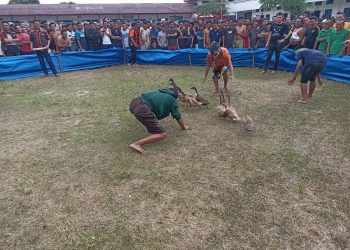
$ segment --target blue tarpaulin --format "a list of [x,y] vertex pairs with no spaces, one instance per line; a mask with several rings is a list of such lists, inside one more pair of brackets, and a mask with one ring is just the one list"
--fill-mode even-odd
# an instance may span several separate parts
[[[64,52],[59,54],[59,59],[55,54],[50,54],[57,69],[64,72],[87,69],[91,69],[127,63],[131,54],[130,50],[114,49],[106,49],[108,50],[75,52]],[[173,65],[190,65],[197,66],[206,65],[206,57],[208,53],[208,49],[184,49],[175,51],[165,50],[146,50],[137,52],[137,63],[142,64]],[[8,80],[43,75],[36,55],[5,57],[0,58],[0,80]],[[243,49],[230,49],[229,51],[232,57],[234,67],[249,67],[254,66],[263,68],[267,54],[267,48],[253,50]],[[350,56],[345,56],[341,58],[337,56],[332,56],[327,59],[327,64],[322,76],[328,79],[346,83],[350,83]],[[294,51],[290,50],[285,50],[281,54],[279,70],[294,71],[296,63]],[[273,56],[270,67],[272,67],[274,62]]]

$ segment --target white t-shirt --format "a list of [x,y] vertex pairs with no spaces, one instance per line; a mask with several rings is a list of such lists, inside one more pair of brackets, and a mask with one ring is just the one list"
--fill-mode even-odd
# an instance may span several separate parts
[[107,35],[111,35],[111,30],[108,28],[107,28],[103,36],[102,40],[102,44],[104,45],[108,45],[112,44],[110,37]]
[[124,41],[124,45],[126,49],[127,48],[129,47],[129,30],[127,29],[125,30],[121,29],[122,36]]

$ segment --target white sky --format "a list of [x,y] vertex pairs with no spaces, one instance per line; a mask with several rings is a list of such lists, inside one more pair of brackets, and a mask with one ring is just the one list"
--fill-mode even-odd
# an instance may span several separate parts
[[[40,0],[40,3],[43,4],[57,4],[60,2],[67,2],[72,1],[78,4],[90,4],[94,3],[99,4],[108,4],[108,3],[112,4],[119,3],[180,3],[184,1],[182,0],[130,0],[132,1],[128,0]],[[8,0],[0,0],[0,4],[6,4],[10,1]]]

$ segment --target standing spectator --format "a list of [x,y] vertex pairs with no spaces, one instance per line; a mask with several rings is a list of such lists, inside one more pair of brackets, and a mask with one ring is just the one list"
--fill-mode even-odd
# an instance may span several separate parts
[[75,33],[73,29],[73,25],[72,24],[68,24],[67,27],[67,36],[70,38],[71,42],[71,51],[77,51],[77,43],[75,37]]
[[318,50],[319,50],[325,53],[327,52],[327,40],[330,34],[330,32],[334,29],[330,28],[331,26],[331,21],[329,20],[323,20],[322,23],[322,28],[317,37],[316,41],[318,44]]
[[20,55],[25,55],[32,54],[32,49],[31,51],[30,45],[29,34],[27,33],[25,28],[22,29],[20,25],[17,25],[16,28],[17,36],[19,41]]
[[2,32],[1,31],[0,29],[0,57],[6,56],[4,55],[3,46],[3,41],[5,37],[4,36]]
[[243,25],[243,19],[239,19],[238,24],[236,27],[236,34],[235,46],[233,47],[238,48],[243,48],[244,46],[244,41],[246,34],[246,26]]
[[201,25],[199,25],[198,30],[196,32],[196,39],[197,37],[196,41],[195,48],[200,48],[200,49],[204,48],[204,37],[203,26]]
[[196,29],[193,22],[189,25],[188,32],[189,35],[186,46],[188,48],[193,48],[197,38],[196,37]]
[[111,42],[112,35],[111,30],[108,26],[108,22],[104,20],[102,28],[101,27],[100,32],[102,40],[102,49],[108,49],[112,48],[112,40]]
[[148,50],[150,47],[150,43],[151,39],[150,30],[148,28],[148,23],[145,21],[140,29],[140,34],[141,42],[140,49],[143,50]]
[[150,30],[151,42],[151,43],[156,42],[157,44],[157,39],[159,31],[158,27],[157,29],[157,25],[154,21],[154,24],[153,22]]
[[122,26],[121,32],[123,40],[123,45],[124,47],[122,48],[127,49],[129,48],[129,29],[127,27],[126,22],[122,22],[121,28]]
[[[350,30],[350,22],[346,22],[346,18],[343,12],[338,12],[336,15],[335,20],[338,21],[343,21],[344,23],[344,29],[346,29]],[[334,28],[336,28],[336,22],[334,25]]]
[[88,50],[95,51],[99,50],[101,45],[101,38],[99,30],[97,29],[95,24],[92,22],[90,22],[89,29],[88,29],[85,31],[86,39],[88,47]]
[[75,37],[77,42],[78,48],[78,50],[82,51],[87,50],[87,44],[85,35],[85,31],[83,26],[81,22],[78,22],[77,25],[77,30],[75,30]]
[[270,25],[266,19],[264,19],[262,25],[259,29],[257,37],[258,41],[257,42],[257,47],[260,48],[265,48],[266,46],[269,34],[271,25]]
[[175,26],[173,22],[172,21],[169,25],[169,29],[167,31],[168,45],[168,49],[171,50],[175,50],[179,49],[178,41],[179,33]]
[[157,43],[159,48],[162,49],[167,49],[168,43],[166,42],[168,42],[166,30],[166,26],[164,24],[161,26],[161,30],[158,32],[157,39]]
[[51,40],[47,32],[46,31],[41,29],[40,26],[40,22],[34,19],[33,24],[33,31],[30,33],[31,49],[36,48],[45,48],[43,49],[35,51],[37,55],[42,69],[46,77],[47,75],[48,77],[48,71],[45,64],[44,57],[48,63],[50,67],[50,68],[55,76],[58,77],[57,71],[53,63],[50,55],[48,52],[49,45]]
[[219,22],[218,25],[220,39],[220,46],[222,47],[224,46],[225,34],[225,26],[224,22]]
[[209,44],[213,43],[211,42],[216,42],[220,44],[221,44],[221,33],[218,28],[218,24],[216,21],[213,25],[212,31],[211,29],[209,32]]
[[225,28],[224,41],[224,47],[228,49],[234,47],[234,45],[236,34],[236,27],[235,29],[234,25],[232,18],[228,23],[228,27]]
[[318,19],[316,18],[318,17],[311,17],[309,21],[309,27],[306,29],[304,38],[302,42],[302,44],[305,48],[314,49],[315,49],[317,44],[316,39],[318,35],[319,30],[317,26]]
[[187,48],[187,40],[189,36],[189,32],[188,28],[184,25],[181,25],[180,23],[179,31],[178,44],[180,49],[184,49]]
[[49,30],[48,34],[49,34],[50,39],[49,46],[50,51],[56,54],[58,54],[58,47],[56,42],[56,38],[54,36],[54,30]]
[[70,51],[71,47],[71,41],[67,34],[67,32],[66,30],[62,30],[61,35],[57,37],[56,41],[58,49],[61,52],[65,52]]
[[204,32],[203,30],[204,40],[204,47],[207,48],[209,47],[210,43],[209,33],[211,29],[211,25],[212,26],[210,22],[208,22],[205,27]]
[[278,69],[280,57],[281,46],[285,41],[284,36],[288,33],[289,29],[287,25],[282,23],[283,14],[279,12],[276,16],[276,23],[271,24],[271,31],[270,31],[266,47],[268,47],[268,55],[266,59],[263,71],[261,72],[262,74],[266,73],[269,68],[272,56],[275,52],[275,59],[274,70],[270,72],[272,73],[276,73],[274,72]]
[[244,41],[244,48],[248,48],[249,50],[250,46],[250,31],[252,27],[253,26],[249,23],[246,23],[246,29]]
[[332,55],[339,55],[339,57],[341,57],[345,54],[346,50],[346,46],[343,42],[347,40],[349,35],[349,31],[348,29],[344,29],[344,21],[341,20],[336,22],[336,30],[331,31],[329,36],[327,39],[327,56]]
[[250,48],[255,49],[256,49],[257,45],[257,41],[258,31],[259,33],[258,28],[258,23],[259,22],[255,21],[252,26],[253,27],[249,30],[249,34]]
[[3,38],[4,44],[4,50],[6,55],[9,56],[16,56],[20,55],[20,52],[18,44],[17,44],[19,39],[17,37],[16,33],[13,31],[11,29],[8,23],[4,22],[5,23],[2,23],[4,39]]
[[302,23],[302,21],[299,17],[297,20],[296,18],[289,42],[285,48],[283,49],[291,48],[289,49],[294,49],[297,45],[301,45],[304,39],[304,29],[305,28],[301,27]]
[[112,26],[111,35],[113,36],[111,36],[113,47],[118,48],[123,48],[123,39],[121,31],[121,28],[119,23],[114,23]]
[[57,38],[60,34],[59,26],[58,28],[56,25],[56,23],[50,23],[49,25],[49,29],[50,29],[54,31],[54,37]]
[[129,33],[129,44],[131,51],[131,56],[128,65],[129,67],[136,66],[137,66],[136,59],[137,55],[136,52],[137,48],[140,48],[140,35],[139,26],[136,22],[132,22],[134,23],[131,23],[131,27],[132,27]]

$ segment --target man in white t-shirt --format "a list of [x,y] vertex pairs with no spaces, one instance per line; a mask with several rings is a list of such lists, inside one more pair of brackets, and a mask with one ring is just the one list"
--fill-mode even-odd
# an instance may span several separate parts
[[124,49],[125,49],[129,48],[129,28],[128,30],[125,22],[123,22],[122,25],[121,34],[122,32],[122,37],[124,42],[123,45],[124,45]]
[[142,27],[140,29],[140,34],[141,42],[140,49],[143,50],[148,50],[150,47],[150,43],[151,39],[150,30],[148,27],[148,23],[146,22],[144,22]]
[[112,44],[111,40],[111,36],[112,36],[110,28],[108,26],[108,22],[104,21],[103,23],[103,27],[100,29],[100,33],[102,38],[102,49],[109,49],[113,47]]

